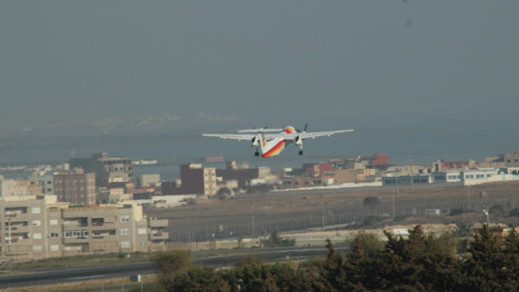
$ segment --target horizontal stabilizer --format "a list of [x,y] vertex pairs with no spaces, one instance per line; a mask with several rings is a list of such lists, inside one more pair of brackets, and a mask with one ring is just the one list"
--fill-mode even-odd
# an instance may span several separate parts
[[256,129],[247,129],[239,130],[238,133],[257,133],[274,132],[279,132],[283,131],[283,129],[277,128],[260,128]]

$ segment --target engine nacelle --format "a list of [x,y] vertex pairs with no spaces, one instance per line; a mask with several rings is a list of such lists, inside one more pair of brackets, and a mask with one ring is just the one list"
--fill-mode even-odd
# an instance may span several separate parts
[[303,139],[299,136],[298,135],[295,139],[295,144],[299,146],[303,145]]
[[258,135],[256,136],[251,140],[251,144],[253,147],[257,147],[258,146],[261,139],[262,138]]

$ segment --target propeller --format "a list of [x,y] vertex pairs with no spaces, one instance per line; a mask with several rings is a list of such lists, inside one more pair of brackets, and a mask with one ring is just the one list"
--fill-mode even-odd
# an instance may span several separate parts
[[308,127],[308,123],[305,123],[304,128],[303,130],[297,129],[295,130],[298,132],[306,132],[306,131]]

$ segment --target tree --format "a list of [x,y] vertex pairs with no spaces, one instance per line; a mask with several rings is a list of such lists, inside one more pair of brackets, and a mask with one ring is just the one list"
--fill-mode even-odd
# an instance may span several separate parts
[[506,258],[502,248],[502,244],[497,236],[493,234],[489,226],[485,224],[481,230],[474,236],[474,240],[468,250],[470,255],[466,262],[464,263],[462,284],[465,291],[501,291],[505,283],[501,282],[505,280],[502,274],[506,267]]
[[366,257],[373,256],[377,253],[384,249],[384,243],[378,238],[376,234],[360,231],[362,232],[357,233],[354,239],[350,245],[352,252],[360,256]]
[[223,187],[218,190],[215,196],[219,199],[221,200],[225,200],[230,198],[233,196],[233,192],[229,188]]
[[268,239],[262,241],[265,246],[270,247],[287,246],[291,246],[295,245],[295,239],[291,239],[283,238],[281,237],[279,232],[277,231],[272,231]]
[[231,291],[230,285],[212,268],[201,266],[193,266],[186,271],[176,275],[174,280],[170,288],[168,291],[182,292],[184,291],[188,292],[193,291],[219,291],[224,292]]
[[151,259],[158,264],[160,272],[158,278],[159,282],[159,286],[166,291],[170,291],[174,287],[175,279],[175,275],[181,272],[186,270],[190,267],[191,263],[191,255],[189,251],[181,250],[175,251],[165,251],[157,252]]

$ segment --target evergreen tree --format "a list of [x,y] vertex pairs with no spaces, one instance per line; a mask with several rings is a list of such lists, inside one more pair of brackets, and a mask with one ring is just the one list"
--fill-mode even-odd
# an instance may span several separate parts
[[[500,240],[497,235],[493,234],[488,225],[483,225],[483,228],[474,236],[474,240],[469,249],[469,256],[464,265],[462,282],[465,290],[476,291],[517,291],[517,285],[510,281],[510,276],[508,271],[510,267],[508,265],[514,254],[518,254],[512,250],[508,251],[507,244]],[[516,235],[512,233],[509,237],[511,241]]]

